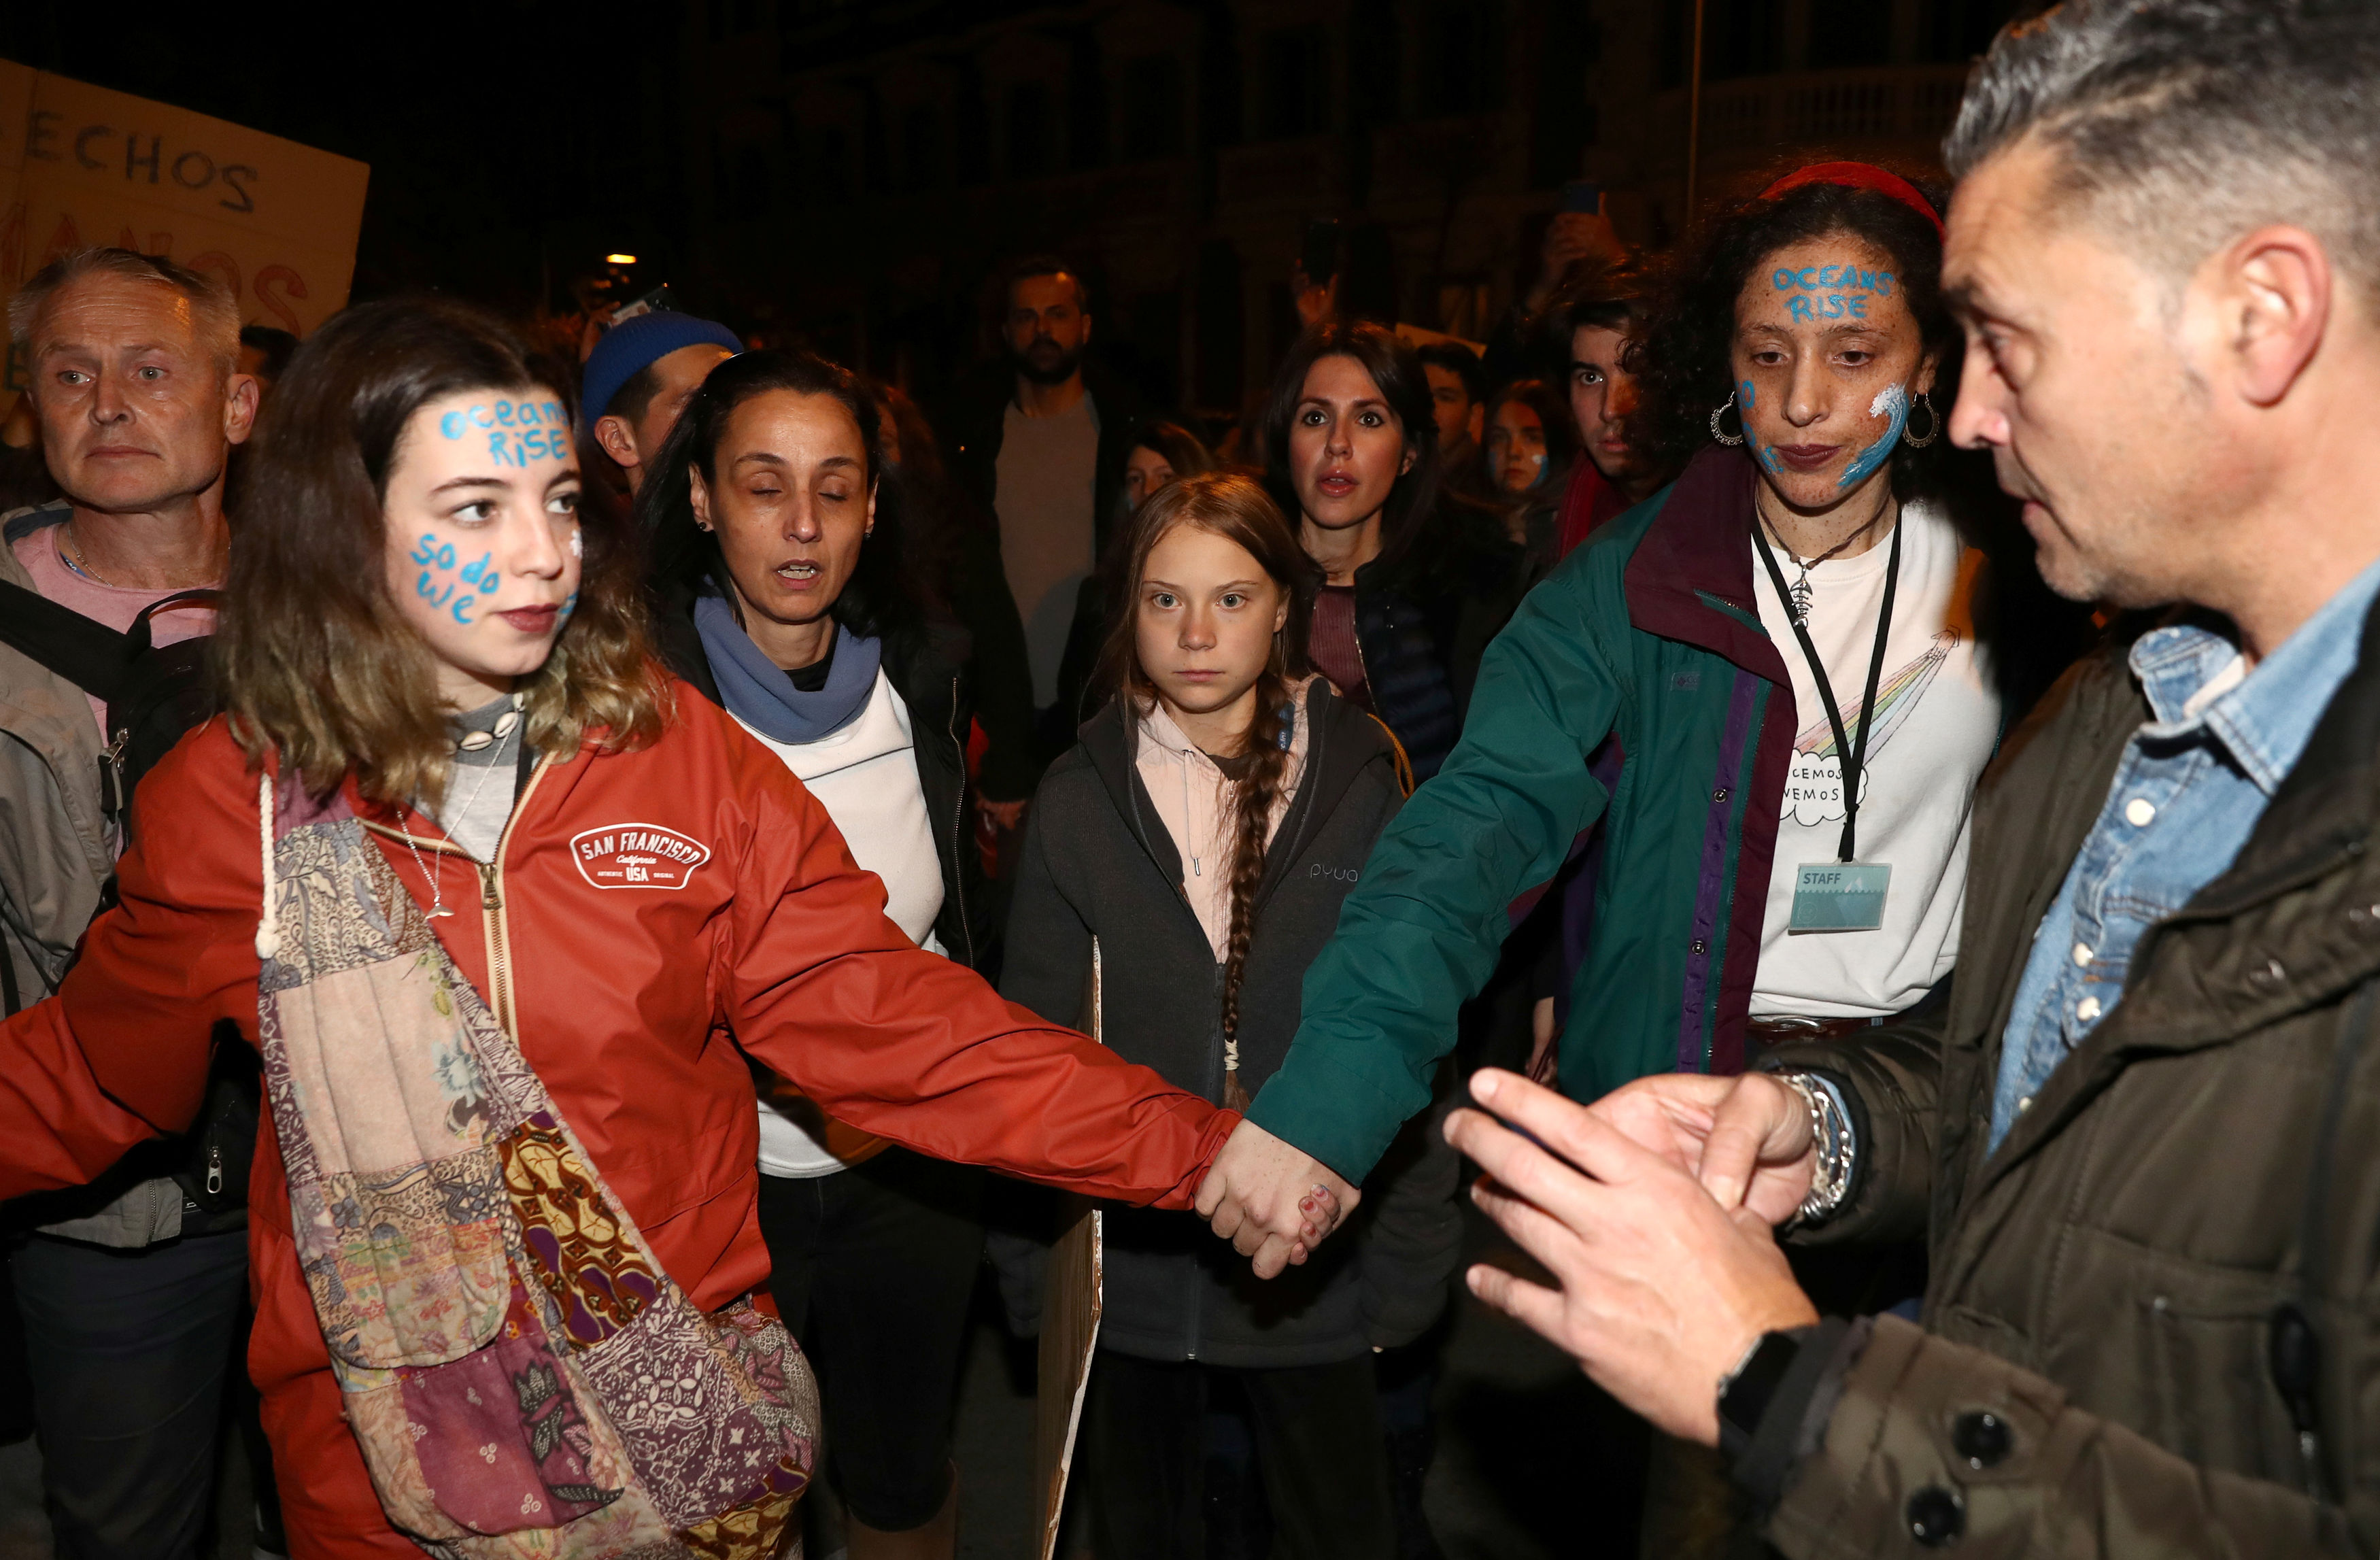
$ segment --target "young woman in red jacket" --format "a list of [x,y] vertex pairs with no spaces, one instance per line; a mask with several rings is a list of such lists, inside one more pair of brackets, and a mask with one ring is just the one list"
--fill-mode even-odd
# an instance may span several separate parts
[[[500,323],[457,304],[367,305],[328,323],[293,364],[255,457],[217,645],[226,713],[191,735],[140,784],[118,908],[98,920],[60,993],[0,1029],[0,1198],[90,1180],[135,1142],[192,1120],[213,1042],[258,1044],[268,1089],[250,1198],[257,1322],[250,1349],[296,1555],[577,1556],[778,1554],[815,1455],[815,1392],[783,1330],[747,1301],[770,1276],[754,1215],[756,1120],[748,1053],[844,1121],[923,1152],[1135,1203],[1186,1208],[1227,1136],[1242,1158],[1281,1152],[1234,1116],[999,998],[973,973],[917,948],[884,914],[884,894],[789,771],[707,701],[677,695],[649,655],[632,542],[580,514],[568,412]],[[1318,1240],[1332,1211],[1309,1196],[1312,1218],[1267,1213],[1267,1236]]]

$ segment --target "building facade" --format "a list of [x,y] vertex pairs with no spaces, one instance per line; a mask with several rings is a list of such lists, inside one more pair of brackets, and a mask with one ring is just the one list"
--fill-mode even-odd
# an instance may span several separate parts
[[[1545,224],[1571,180],[1596,180],[1623,238],[1665,249],[1682,232],[1692,0],[1113,0],[1060,5],[947,0],[706,0],[685,8],[677,42],[681,289],[771,340],[800,339],[892,379],[929,388],[990,345],[991,282],[1008,257],[1044,250],[1073,256],[1094,281],[1097,339],[1160,400],[1226,420],[1246,403],[1295,332],[1290,282],[1310,217],[1339,217],[1364,308],[1475,340],[1528,285]],[[1706,0],[1701,193],[1725,195],[1807,150],[1929,166],[1972,58],[2009,11],[2008,0]]]

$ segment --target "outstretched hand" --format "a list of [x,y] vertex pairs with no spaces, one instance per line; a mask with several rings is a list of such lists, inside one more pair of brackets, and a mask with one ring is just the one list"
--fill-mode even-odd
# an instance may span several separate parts
[[[1669,1147],[1648,1146],[1601,1115],[1512,1074],[1486,1068],[1472,1079],[1472,1094],[1504,1121],[1473,1110],[1456,1111],[1447,1120],[1448,1139],[1489,1172],[1473,1189],[1479,1206],[1553,1274],[1560,1287],[1550,1289],[1483,1263],[1465,1275],[1475,1294],[1535,1329],[1578,1359],[1590,1377],[1658,1427],[1682,1438],[1716,1444],[1718,1383],[1763,1333],[1804,1325],[1817,1320],[1762,1217],[1749,1207],[1722,1207]],[[1631,1120],[1639,1130],[1674,1115],[1638,1107]]]
[[1260,1279],[1277,1276],[1286,1265],[1302,1264],[1315,1247],[1336,1228],[1361,1200],[1359,1191],[1316,1159],[1245,1119],[1228,1138],[1197,1189],[1195,1206],[1219,1237],[1231,1240],[1238,1252],[1251,1257],[1254,1272]]

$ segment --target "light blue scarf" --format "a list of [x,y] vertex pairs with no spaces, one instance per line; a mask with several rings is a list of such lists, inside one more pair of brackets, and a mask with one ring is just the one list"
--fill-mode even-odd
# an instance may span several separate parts
[[771,741],[796,746],[820,740],[856,720],[868,703],[881,662],[881,641],[873,638],[860,638],[838,624],[832,664],[823,687],[813,693],[796,689],[787,673],[771,663],[740,626],[723,597],[704,593],[695,603],[695,623],[725,708]]

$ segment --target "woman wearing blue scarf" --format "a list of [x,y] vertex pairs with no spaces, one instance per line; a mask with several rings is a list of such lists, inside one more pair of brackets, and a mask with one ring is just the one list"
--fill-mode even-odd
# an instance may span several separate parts
[[[639,495],[640,518],[655,547],[661,642],[674,672],[723,707],[785,762],[829,811],[859,864],[883,880],[889,916],[922,947],[973,966],[978,958],[974,865],[965,846],[964,737],[972,717],[965,631],[932,608],[920,585],[928,572],[905,545],[897,473],[880,462],[879,408],[849,372],[806,352],[753,351],[721,365],[687,407]],[[847,1505],[853,1558],[953,1554],[956,1509],[950,1423],[967,1300],[981,1248],[980,1171],[929,1159],[831,1121],[775,1079],[762,1079],[759,1219],[774,1267],[773,1294],[820,1379],[831,1481]]]

